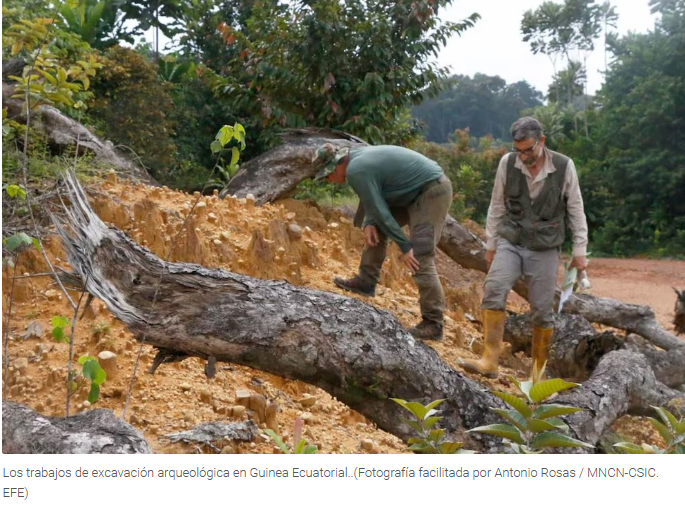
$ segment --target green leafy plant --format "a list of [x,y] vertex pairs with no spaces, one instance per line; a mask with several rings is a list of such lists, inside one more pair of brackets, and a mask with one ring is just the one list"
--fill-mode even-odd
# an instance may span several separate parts
[[656,446],[643,443],[639,445],[627,442],[621,442],[613,445],[623,453],[632,454],[685,454],[685,417],[678,420],[671,412],[664,408],[653,406],[662,421],[654,418],[648,418],[649,421],[659,433],[668,446],[664,449],[661,449]]
[[420,403],[416,402],[409,402],[405,400],[396,398],[390,398],[395,402],[411,413],[416,418],[412,420],[403,420],[416,431],[417,436],[409,439],[409,449],[415,452],[433,454],[459,454],[472,453],[474,452],[462,449],[463,444],[458,442],[445,441],[445,429],[435,428],[435,424],[443,418],[436,415],[441,411],[434,409],[445,400],[443,399],[436,400],[424,406]]
[[[210,148],[213,154],[217,155],[217,161],[215,167],[225,182],[223,184],[215,180],[213,182],[223,186],[228,183],[239,169],[239,165],[240,153],[246,148],[245,137],[246,131],[240,123],[235,123],[234,126],[224,125],[217,133],[214,141],[210,144]],[[222,154],[226,151],[230,151],[231,158],[229,163],[222,163]],[[234,139],[237,141],[240,146],[225,147]]]
[[70,324],[70,320],[63,316],[54,316],[51,321],[52,327],[52,332],[53,340],[59,343],[65,343],[69,342],[70,338],[65,334],[65,330],[66,326]]
[[106,379],[106,372],[101,367],[96,358],[87,355],[79,357],[78,361],[82,366],[81,374],[85,379],[89,380],[91,385],[88,397],[88,401],[92,404],[96,402],[99,398],[100,389],[100,385],[104,383]]
[[302,432],[303,422],[301,418],[297,417],[294,422],[293,437],[293,448],[291,449],[277,433],[270,429],[265,429],[264,431],[276,444],[284,454],[314,454],[318,449],[316,445],[309,444],[306,439],[302,438]]
[[[493,391],[494,395],[500,398],[512,408],[508,409],[495,408],[494,411],[508,422],[477,427],[468,431],[503,437],[514,452],[521,454],[541,454],[545,448],[556,447],[594,448],[593,446],[568,436],[569,426],[558,417],[578,412],[584,409],[557,404],[542,404],[551,396],[564,390],[578,386],[579,384],[568,382],[562,379],[534,380],[521,382],[510,376],[524,397],[515,396],[508,393]],[[544,374],[544,365],[539,373]]]

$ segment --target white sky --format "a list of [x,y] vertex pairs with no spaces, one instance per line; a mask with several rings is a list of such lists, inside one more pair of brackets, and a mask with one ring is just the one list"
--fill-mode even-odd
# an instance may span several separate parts
[[[524,79],[545,95],[552,80],[553,66],[548,56],[542,54],[532,55],[529,44],[523,42],[520,27],[524,11],[535,9],[545,0],[455,0],[452,6],[439,12],[442,20],[459,21],[476,11],[482,18],[460,37],[453,37],[439,55],[438,62],[441,66],[451,66],[451,74],[462,74],[472,76],[476,73],[501,76],[508,84]],[[619,34],[634,32],[644,33],[653,28],[656,17],[651,15],[649,8],[649,0],[610,0],[618,12],[617,30]],[[601,72],[604,68],[604,45],[602,36],[597,42],[594,52],[588,56],[588,92],[592,94],[601,87],[603,80]],[[557,64],[558,70],[566,65],[558,60]],[[562,0],[553,0],[558,4]]]

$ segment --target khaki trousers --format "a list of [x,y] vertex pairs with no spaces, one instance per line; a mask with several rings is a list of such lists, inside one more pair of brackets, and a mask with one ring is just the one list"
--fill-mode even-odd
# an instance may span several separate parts
[[497,249],[494,259],[485,281],[482,308],[493,310],[505,310],[507,297],[515,282],[522,276],[527,283],[529,291],[529,302],[531,309],[531,322],[533,326],[548,328],[554,327],[554,320],[553,309],[559,259],[560,252],[558,248],[541,251],[532,251],[522,246],[514,245],[499,237]]
[[[439,324],[443,324],[444,295],[435,264],[435,249],[440,239],[445,219],[452,201],[452,184],[445,175],[438,179],[427,184],[424,190],[408,208],[390,208],[393,216],[401,226],[410,225],[410,240],[413,245],[413,253],[419,264],[419,270],[413,277],[419,290],[419,302],[423,318]],[[379,243],[373,247],[364,246],[359,269],[359,276],[363,282],[374,286],[379,282],[382,265],[386,257],[387,245],[387,237],[378,229]]]

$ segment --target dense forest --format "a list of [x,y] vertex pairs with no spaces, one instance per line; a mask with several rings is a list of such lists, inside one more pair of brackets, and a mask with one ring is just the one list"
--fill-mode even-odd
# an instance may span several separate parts
[[[464,76],[439,66],[432,58],[450,37],[477,27],[478,13],[458,23],[441,21],[440,14],[447,1],[366,2],[327,0],[292,2],[219,0],[165,1],[87,0],[62,2],[11,0],[3,3],[3,79],[17,85],[16,94],[30,93],[38,104],[52,104],[135,158],[158,182],[186,190],[221,187],[232,177],[228,158],[217,163],[209,147],[220,125],[241,123],[248,139],[241,160],[248,160],[277,144],[280,130],[304,126],[329,127],[349,132],[372,144],[391,143],[413,147],[436,157],[453,180],[458,196],[452,209],[453,216],[484,221],[492,178],[498,159],[509,146],[508,125],[521,114],[532,114],[544,123],[549,146],[573,156],[579,169],[591,231],[591,249],[594,254],[680,256],[685,248],[685,48],[685,3],[681,0],[651,0],[659,19],[652,32],[619,36],[611,32],[617,18],[612,6],[588,0],[547,1],[521,19],[521,35],[533,52],[547,54],[557,63],[552,85],[544,94],[524,82],[507,83],[498,76]],[[13,182],[24,137],[21,125],[3,113],[3,183]],[[595,96],[586,95],[586,62],[572,58],[575,50],[604,50],[608,56],[605,83]],[[54,156],[33,130],[32,159]],[[146,30],[171,42],[165,45],[138,43]],[[329,190],[305,182],[302,195],[319,197]]]

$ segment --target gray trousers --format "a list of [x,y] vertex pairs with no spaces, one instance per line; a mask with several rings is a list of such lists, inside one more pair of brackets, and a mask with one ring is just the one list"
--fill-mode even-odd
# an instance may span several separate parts
[[535,326],[546,328],[554,327],[554,320],[553,309],[559,259],[560,253],[558,248],[541,251],[532,251],[524,247],[513,244],[499,237],[497,250],[492,264],[485,281],[482,308],[493,310],[505,310],[507,297],[515,282],[522,276],[527,283],[529,291],[529,301],[531,309],[531,323]]
[[[443,324],[444,295],[435,264],[435,249],[440,239],[445,219],[452,201],[452,186],[448,178],[444,176],[429,186],[408,208],[391,208],[394,217],[400,226],[410,225],[410,240],[413,245],[413,253],[419,264],[419,271],[413,276],[418,288],[422,318],[439,324]],[[359,276],[363,282],[374,286],[379,282],[382,265],[386,257],[388,238],[378,229],[379,243],[373,247],[364,246],[359,269]]]

